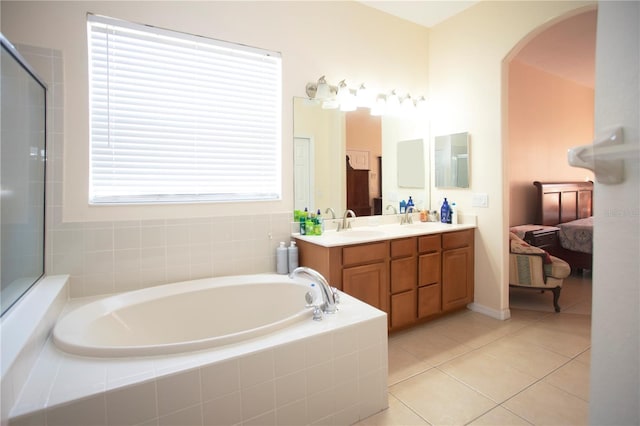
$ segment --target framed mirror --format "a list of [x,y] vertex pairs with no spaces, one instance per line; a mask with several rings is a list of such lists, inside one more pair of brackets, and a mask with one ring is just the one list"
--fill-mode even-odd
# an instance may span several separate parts
[[466,132],[447,135],[436,136],[434,140],[435,174],[435,186],[438,188],[469,188],[469,134]]
[[[388,204],[398,209],[399,202],[412,196],[417,209],[430,208],[428,125],[426,118],[418,115],[394,116],[371,116],[368,108],[359,108],[355,111],[345,112],[335,109],[323,109],[318,101],[296,97],[294,101],[294,183],[295,209],[320,211],[324,215],[327,208],[332,208],[339,218],[350,205],[348,186],[360,196],[365,193],[367,202],[365,206],[358,205],[360,215],[394,214],[393,209],[387,209]],[[399,181],[399,169],[415,170],[418,163],[423,168],[415,180],[422,179],[422,185],[415,183],[410,186],[402,186]],[[422,152],[411,155],[411,162],[402,156],[403,148],[398,152],[399,141],[421,141]],[[351,184],[352,180],[357,180],[358,184]],[[355,178],[351,175],[365,175]]]

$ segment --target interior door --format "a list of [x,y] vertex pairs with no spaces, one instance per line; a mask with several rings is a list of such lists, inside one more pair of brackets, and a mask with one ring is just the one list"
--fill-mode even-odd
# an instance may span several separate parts
[[594,240],[592,337],[590,388],[590,424],[640,424],[640,280],[640,162],[638,158],[640,139],[639,77],[640,73],[640,2],[604,1],[598,3],[598,19],[596,49],[595,124],[596,136],[614,126],[622,126],[626,153],[622,157],[624,180],[619,184],[605,184],[598,182],[599,158],[595,155],[594,212]]
[[314,192],[313,151],[312,140],[308,138],[295,137],[294,140],[294,209],[299,210],[303,210],[306,208],[313,208],[314,204],[313,196]]

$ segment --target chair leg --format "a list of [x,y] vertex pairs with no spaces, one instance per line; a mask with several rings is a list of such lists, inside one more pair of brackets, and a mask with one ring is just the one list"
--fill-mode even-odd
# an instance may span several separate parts
[[558,303],[559,297],[560,297],[561,287],[560,288],[559,286],[552,289],[551,289],[553,293],[553,303],[555,311],[556,312],[560,312],[560,307]]

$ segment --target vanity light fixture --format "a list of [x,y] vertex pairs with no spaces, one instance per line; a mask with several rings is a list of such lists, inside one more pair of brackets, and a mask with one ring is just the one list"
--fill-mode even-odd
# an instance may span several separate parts
[[345,80],[340,81],[339,86],[333,86],[328,83],[325,76],[321,76],[316,82],[311,82],[306,85],[306,92],[309,99],[321,101],[321,105],[323,109],[334,109],[339,108],[343,111],[352,111],[359,107],[371,108],[371,115],[380,115],[389,114],[396,115],[413,113],[416,107],[424,108],[426,101],[423,95],[415,103],[409,94],[401,98],[397,94],[395,90],[388,94],[377,94],[362,83],[356,91],[349,88]]
[[386,112],[386,101],[384,97],[380,96],[378,96],[375,101],[375,102],[371,107],[370,114],[373,116],[381,116],[385,114]]
[[340,105],[340,111],[352,111],[357,108],[355,95],[353,95],[343,79],[338,85],[336,99]]
[[324,100],[333,99],[337,90],[329,85],[326,80],[325,76],[321,76],[316,83],[308,83],[306,86],[306,93],[310,99]]
[[372,90],[368,89],[364,84],[361,84],[359,88],[356,91],[356,105],[359,107],[363,107],[372,108],[376,102],[375,95]]
[[400,111],[400,100],[394,89],[387,97],[386,100],[386,112],[392,115],[399,115]]

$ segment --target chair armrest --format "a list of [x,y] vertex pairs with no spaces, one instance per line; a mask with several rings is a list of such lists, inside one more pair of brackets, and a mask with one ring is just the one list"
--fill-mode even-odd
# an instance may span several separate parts
[[509,283],[513,285],[536,287],[546,287],[547,276],[544,269],[544,265],[546,254],[542,253],[531,253],[527,254],[511,252],[509,262]]

